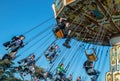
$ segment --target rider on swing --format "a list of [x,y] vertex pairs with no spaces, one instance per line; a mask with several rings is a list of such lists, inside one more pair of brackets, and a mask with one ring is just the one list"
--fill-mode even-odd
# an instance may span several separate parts
[[23,63],[23,65],[20,65],[18,68],[22,69],[22,72],[28,72],[28,71],[33,74],[34,72],[35,74],[35,67],[34,69],[35,63],[35,56],[36,55],[32,54],[30,56],[19,61],[18,62],[19,64]]
[[59,50],[59,46],[58,46],[54,44],[52,44],[48,49],[46,53],[45,52],[46,59],[47,57],[50,61],[50,63],[52,63],[52,59],[56,58],[54,57],[58,55]]
[[81,81],[81,77],[79,76],[76,81]]
[[93,61],[87,60],[86,62],[85,60],[84,66],[85,70],[88,75],[93,76],[91,79],[93,81],[97,81],[97,79],[99,75],[100,72],[94,69],[94,66]]
[[6,50],[9,50],[9,52],[15,52],[19,50],[17,49],[24,47],[23,41],[25,38],[25,36],[21,35],[19,36],[15,36],[9,41],[3,44],[6,48]]
[[13,52],[11,53],[5,54],[2,59],[3,60],[8,59],[10,61],[14,59],[15,59],[16,55],[17,52]]
[[71,38],[70,33],[71,35],[71,29],[69,28],[70,24],[68,20],[65,18],[60,18],[59,22],[57,26],[53,31],[56,32],[60,30],[61,29],[62,30],[64,34],[64,38],[66,38],[66,40],[64,44],[63,45],[68,48],[72,48],[71,47],[69,43]]
[[68,81],[72,81],[73,76],[71,75],[73,74],[70,74],[67,80]]
[[64,68],[64,64],[61,64],[61,65],[57,67],[57,73],[60,77],[60,79],[63,79],[65,75],[66,72]]
[[30,56],[19,61],[18,62],[19,64],[24,63],[24,65],[29,65],[35,62],[35,56],[36,55],[32,54]]

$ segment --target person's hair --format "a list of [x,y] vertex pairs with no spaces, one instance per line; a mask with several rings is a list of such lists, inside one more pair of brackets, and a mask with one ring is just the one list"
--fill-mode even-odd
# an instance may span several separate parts
[[72,74],[69,75],[72,76]]
[[81,76],[77,77],[81,79]]
[[63,62],[60,66],[64,65]]
[[55,47],[59,47],[57,44]]
[[18,36],[21,37],[19,38],[24,37],[25,39],[25,36],[23,35]]
[[34,58],[35,58],[35,55],[34,54],[30,55]]

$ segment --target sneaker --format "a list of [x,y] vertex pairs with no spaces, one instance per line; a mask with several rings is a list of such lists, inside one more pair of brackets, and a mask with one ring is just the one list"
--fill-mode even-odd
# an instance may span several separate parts
[[96,81],[92,76],[91,81]]
[[97,81],[98,77],[98,75],[94,75],[91,79],[91,81]]
[[71,48],[71,46],[69,44],[65,43],[63,43],[63,47],[64,46],[67,48]]

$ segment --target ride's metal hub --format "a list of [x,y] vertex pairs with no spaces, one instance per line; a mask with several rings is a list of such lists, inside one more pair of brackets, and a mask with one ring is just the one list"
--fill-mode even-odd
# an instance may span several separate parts
[[110,44],[114,46],[116,45],[120,45],[120,34],[115,34],[117,35],[113,35],[110,40]]
[[110,44],[112,45],[112,47],[110,51],[110,71],[106,73],[106,81],[120,81],[120,35],[118,34],[114,35],[113,34],[110,40]]
[[73,32],[73,38],[78,39],[76,40],[81,40],[85,42],[97,44],[104,45],[110,45],[110,40],[112,35],[113,36],[115,34],[120,34],[120,0],[55,0],[54,5],[53,3],[53,8],[56,20],[58,23],[60,17],[66,17],[69,21],[71,23],[70,27],[72,28]]

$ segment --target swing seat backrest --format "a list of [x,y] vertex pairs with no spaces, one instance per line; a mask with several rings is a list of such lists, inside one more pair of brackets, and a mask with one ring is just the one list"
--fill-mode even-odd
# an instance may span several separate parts
[[63,33],[62,29],[59,29],[56,33],[55,31],[55,36],[58,38],[63,38],[64,36],[64,31]]
[[86,54],[87,57],[89,61],[96,61],[97,59],[96,54],[92,53],[94,54]]

